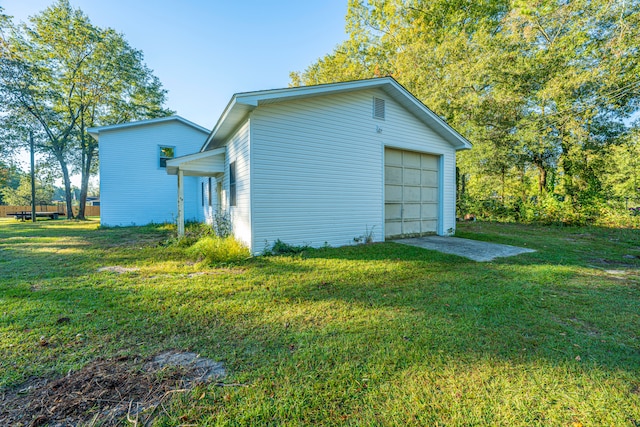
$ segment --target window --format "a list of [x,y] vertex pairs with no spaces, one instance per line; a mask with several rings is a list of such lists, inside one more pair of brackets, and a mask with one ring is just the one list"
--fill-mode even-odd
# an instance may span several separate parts
[[236,206],[237,201],[236,194],[236,163],[235,161],[229,164],[229,202],[230,206]]
[[211,206],[212,206],[212,179],[210,176],[208,179],[208,205]]
[[379,119],[385,119],[385,100],[383,99],[378,98],[374,97],[373,100],[373,117]]
[[159,149],[159,164],[161,168],[166,168],[166,161],[175,157],[175,149],[174,147],[166,146],[160,146]]
[[204,204],[205,196],[204,197],[205,190],[205,186],[204,182],[201,182],[201,204],[204,208],[205,202]]

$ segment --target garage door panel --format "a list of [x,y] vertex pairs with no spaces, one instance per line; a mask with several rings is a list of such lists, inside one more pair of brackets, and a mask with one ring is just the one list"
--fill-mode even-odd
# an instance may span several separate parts
[[421,232],[426,233],[436,233],[437,231],[437,219],[432,219],[434,220],[423,220],[422,223],[421,227],[423,231]]
[[437,232],[439,212],[438,202],[439,198],[439,157],[422,153],[385,148],[385,237],[415,236]]
[[402,202],[403,198],[403,187],[394,185],[385,185],[385,200],[388,202]]
[[403,153],[402,159],[402,163],[404,167],[411,167],[420,168],[421,166],[421,154],[417,153],[405,151]]
[[385,166],[385,183],[395,185],[402,185],[403,179],[402,167],[392,166]]
[[431,219],[437,219],[438,211],[438,207],[436,203],[429,203],[427,204],[422,204],[421,213],[421,218],[426,219],[424,218]]
[[421,186],[421,177],[422,171],[419,169],[405,168],[403,176],[401,176],[401,184],[403,181],[404,185],[417,186]]
[[398,236],[402,235],[402,222],[400,221],[385,221],[385,232],[387,236]]
[[385,219],[390,220],[398,220],[398,221],[402,219],[402,204],[400,203],[388,203],[386,204],[385,205]]
[[393,149],[385,149],[385,164],[390,165],[402,166],[402,151]]
[[421,198],[423,202],[432,202],[437,203],[438,197],[438,193],[437,188],[426,187],[422,187],[421,190]]
[[403,188],[403,200],[405,203],[410,202],[420,202],[421,200],[421,187],[418,186],[414,187],[410,187],[406,186],[404,187]]
[[437,171],[425,170],[422,171],[422,176],[421,185],[426,186],[438,187],[438,175]]
[[416,235],[421,234],[421,221],[419,220],[405,220],[401,223],[403,224],[402,230],[402,234],[405,235]]
[[426,154],[422,154],[421,157],[421,167],[424,169],[430,169],[436,171],[438,170],[438,166],[439,162],[438,157],[431,155]]
[[419,203],[413,204],[405,203],[403,206],[402,215],[405,220],[412,219],[420,220],[421,218],[421,206]]

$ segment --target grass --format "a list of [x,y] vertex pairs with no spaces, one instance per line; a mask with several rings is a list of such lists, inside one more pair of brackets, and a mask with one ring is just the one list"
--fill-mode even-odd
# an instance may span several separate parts
[[[261,257],[217,269],[194,263],[180,246],[160,246],[169,236],[170,226],[99,229],[96,222],[40,221],[34,224],[0,219],[0,387],[13,387],[34,376],[59,376],[96,358],[118,355],[151,355],[166,349],[186,349],[225,363],[231,373],[228,382],[247,383],[248,387],[201,387],[192,393],[177,394],[155,424],[161,426],[184,424],[211,425],[477,425],[640,426],[640,230],[547,227],[478,223],[460,224],[458,236],[530,247],[538,252],[484,263],[393,243],[313,250],[290,256]],[[138,269],[120,274],[97,269],[107,266],[134,267]]]

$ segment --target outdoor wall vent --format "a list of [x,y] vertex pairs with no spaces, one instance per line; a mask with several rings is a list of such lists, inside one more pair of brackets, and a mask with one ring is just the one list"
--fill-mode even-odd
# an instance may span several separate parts
[[374,97],[373,102],[373,117],[379,119],[384,119],[385,117],[385,100],[383,99],[378,98]]

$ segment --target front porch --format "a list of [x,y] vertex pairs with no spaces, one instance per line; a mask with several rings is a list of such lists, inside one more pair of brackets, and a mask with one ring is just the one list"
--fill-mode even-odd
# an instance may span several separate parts
[[222,147],[216,149],[179,157],[167,160],[166,167],[167,174],[172,175],[177,175],[177,204],[178,210],[177,227],[178,237],[184,236],[185,211],[184,206],[184,185],[183,180],[184,176],[215,177],[217,178],[224,174],[225,168],[225,158],[226,148]]

